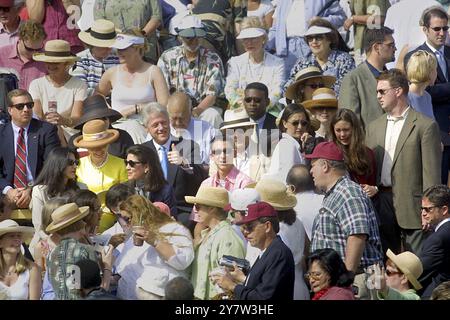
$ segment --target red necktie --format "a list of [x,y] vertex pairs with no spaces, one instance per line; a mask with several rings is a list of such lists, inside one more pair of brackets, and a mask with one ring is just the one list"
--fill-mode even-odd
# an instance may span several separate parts
[[16,156],[15,162],[14,181],[14,188],[27,188],[26,161],[26,148],[24,136],[24,129],[20,128],[19,132],[19,136],[17,141]]

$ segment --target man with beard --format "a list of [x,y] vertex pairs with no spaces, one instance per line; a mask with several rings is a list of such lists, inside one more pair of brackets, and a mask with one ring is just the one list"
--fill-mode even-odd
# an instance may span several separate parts
[[179,39],[182,44],[181,46],[174,47],[164,52],[159,59],[158,64],[163,73],[171,92],[178,91],[184,92],[190,96],[193,104],[192,115],[197,118],[208,122],[217,129],[223,120],[222,115],[223,110],[217,106],[219,94],[223,94],[225,82],[223,63],[218,54],[208,49],[201,47],[199,43],[200,38],[204,37],[206,33],[204,26],[197,17],[191,15],[184,18],[176,29],[178,33]]

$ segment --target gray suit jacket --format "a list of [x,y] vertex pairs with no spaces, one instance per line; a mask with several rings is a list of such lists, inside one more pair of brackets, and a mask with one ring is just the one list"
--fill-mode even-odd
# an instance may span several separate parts
[[[395,213],[399,226],[405,229],[421,229],[421,220],[420,213],[422,195],[424,190],[433,185],[440,183],[441,167],[441,151],[439,127],[436,122],[410,108],[408,114],[396,145],[391,173]],[[387,123],[387,113],[370,123],[367,129],[366,143],[368,147],[374,150],[377,166],[377,184],[380,185],[381,176],[385,147],[385,142]]]
[[355,112],[361,121],[364,128],[367,128],[368,124],[383,114],[384,112],[379,103],[377,97],[376,89],[377,85],[377,81],[365,62],[363,62],[355,69],[346,75],[343,79],[340,91],[338,104],[340,108],[347,108]]

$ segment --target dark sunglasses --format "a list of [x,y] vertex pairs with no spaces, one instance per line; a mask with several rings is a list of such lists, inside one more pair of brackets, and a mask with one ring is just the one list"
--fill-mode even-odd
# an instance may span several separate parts
[[389,276],[397,274],[401,274],[401,272],[397,271],[391,271],[386,269],[385,273],[386,273],[387,276]]
[[296,120],[298,121],[288,122],[295,127],[298,127],[299,123],[300,124],[304,127],[305,127],[310,123],[306,120],[302,120],[300,121]]
[[6,13],[10,12],[10,9],[12,8],[8,7],[0,7],[0,11],[4,11]]
[[73,165],[78,166],[80,162],[80,161],[76,159],[75,160],[71,159],[67,159],[67,164],[70,166],[75,166]]
[[215,149],[214,151],[213,149],[213,154],[217,156],[221,155],[223,153],[227,155],[234,153],[232,149]]
[[247,103],[251,103],[253,101],[257,103],[259,103],[263,100],[261,98],[255,97],[245,97],[244,100]]
[[27,46],[23,40],[22,42],[23,44],[25,49],[30,52],[38,52],[42,51],[43,47],[42,46],[39,48],[32,48]]
[[421,207],[421,211],[425,211],[426,213],[430,213],[432,210],[433,209],[437,207],[440,207],[438,206],[431,206],[429,207]]
[[324,39],[326,37],[322,34],[320,34],[316,35],[306,36],[305,38],[307,42],[312,42],[315,38],[318,41],[320,41]]
[[124,162],[126,166],[128,165],[133,168],[138,164],[142,164],[143,162],[136,161],[130,160],[124,160]]
[[445,32],[449,30],[449,26],[446,26],[442,27],[431,27],[429,28],[436,32],[440,32],[441,30],[445,31]]
[[312,89],[324,88],[326,86],[322,83],[318,84],[308,84],[304,85],[307,86],[311,88]]
[[13,107],[19,110],[23,110],[26,106],[28,109],[32,109],[34,106],[34,102],[29,102],[25,103],[20,103],[12,105],[12,107]]
[[383,96],[390,90],[393,89],[397,89],[395,88],[389,88],[385,89],[382,89],[376,90],[377,94],[379,94]]
[[247,224],[243,224],[241,227],[242,232],[252,233],[254,230],[260,223],[259,221],[255,221]]

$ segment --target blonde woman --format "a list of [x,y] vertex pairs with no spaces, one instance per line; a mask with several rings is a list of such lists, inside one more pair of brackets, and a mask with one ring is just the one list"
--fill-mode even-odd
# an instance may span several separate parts
[[226,79],[225,94],[232,108],[237,108],[243,105],[244,91],[247,84],[254,82],[259,82],[264,84],[268,87],[271,106],[275,106],[281,97],[282,85],[285,79],[284,63],[281,59],[265,51],[264,47],[267,40],[267,33],[264,23],[257,17],[245,17],[241,24],[241,31],[237,38],[242,40],[243,45],[246,52],[238,56],[231,58],[228,63],[228,75]]
[[128,131],[136,144],[144,143],[147,133],[142,124],[142,118],[140,114],[141,105],[155,101],[165,106],[168,98],[168,88],[163,75],[159,67],[143,60],[146,49],[148,45],[144,37],[136,30],[131,30],[118,35],[116,41],[112,47],[117,49],[120,65],[108,69],[103,75],[100,81],[97,92],[105,96],[111,94],[111,100],[112,108],[121,113],[124,119],[120,120],[114,124],[114,127]]
[[408,99],[411,106],[417,111],[435,120],[433,110],[432,99],[429,93],[425,89],[429,86],[435,83],[437,76],[437,60],[433,54],[423,50],[420,50],[411,55],[406,68],[407,76],[410,84],[409,86]]
[[13,220],[8,219],[0,222],[0,300],[39,300],[42,286],[41,275],[40,269],[36,264],[24,257],[21,250],[22,244],[26,239],[30,240],[34,232],[34,228],[20,226]]
[[[179,276],[188,277],[188,269],[194,258],[193,242],[189,230],[153,205],[147,198],[137,195],[133,195],[119,205],[121,215],[130,216],[134,232],[134,236],[128,239],[121,254],[116,263],[116,271],[121,277],[118,284],[118,296],[123,299],[161,299],[160,295],[154,294],[153,287],[158,286],[163,286],[170,280]],[[157,283],[155,277],[155,269],[158,274],[158,280],[166,283]]]

